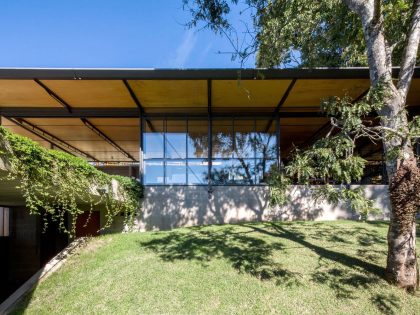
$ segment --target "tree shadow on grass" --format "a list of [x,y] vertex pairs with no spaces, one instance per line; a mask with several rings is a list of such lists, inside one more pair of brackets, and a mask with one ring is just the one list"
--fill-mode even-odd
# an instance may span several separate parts
[[[311,280],[317,283],[327,285],[334,290],[337,298],[342,299],[352,299],[357,297],[356,293],[362,291],[370,294],[368,290],[371,286],[376,285],[384,280],[385,269],[376,264],[381,255],[386,255],[386,251],[372,249],[371,246],[375,244],[385,243],[386,239],[381,234],[374,230],[366,229],[362,227],[355,227],[347,231],[328,228],[319,226],[315,235],[311,232],[302,233],[291,227],[287,227],[282,224],[276,223],[267,223],[263,229],[249,224],[249,227],[262,233],[290,240],[307,248],[319,255],[319,261],[318,266],[311,275]],[[400,300],[395,294],[384,294],[374,293],[370,298],[371,302],[380,312],[388,315],[392,315],[397,313],[400,306]],[[332,250],[328,247],[322,247],[308,241],[309,238],[323,238],[329,241],[341,243],[339,246],[345,246],[350,243],[347,239],[350,235],[356,239],[357,255],[353,256]],[[328,234],[331,233],[337,234],[341,235],[338,239]],[[343,243],[341,239],[346,239]]]
[[221,230],[208,230],[201,228],[191,228],[186,232],[171,231],[163,237],[144,242],[140,242],[140,246],[147,248],[157,253],[161,259],[165,261],[188,260],[194,260],[200,262],[203,266],[207,266],[210,260],[220,258],[226,259],[234,269],[241,273],[246,273],[255,277],[260,280],[274,280],[277,285],[295,286],[300,284],[301,276],[299,273],[293,272],[285,268],[271,258],[273,251],[283,250],[283,246],[280,242],[269,243],[262,239],[247,235],[250,231],[237,231],[232,227],[228,227]]
[[392,294],[376,294],[370,298],[373,304],[374,304],[381,313],[388,315],[395,315],[399,313],[400,305],[399,299],[396,295],[391,293]]
[[[315,224],[303,227],[298,223],[283,223],[251,224],[245,223],[235,227],[225,227],[221,229],[211,229],[203,227],[191,228],[187,230],[170,232],[163,235],[157,234],[155,239],[140,242],[141,247],[154,251],[163,261],[190,260],[198,261],[205,266],[213,259],[221,258],[225,259],[239,272],[251,275],[261,280],[270,280],[275,281],[277,285],[291,286],[304,285],[304,278],[302,274],[290,271],[272,258],[274,252],[279,252],[283,255],[287,255],[287,250],[294,247],[285,246],[282,240],[292,241],[300,247],[309,249],[318,255],[318,267],[313,270],[308,270],[309,280],[320,285],[325,285],[332,289],[338,299],[352,299],[357,298],[361,291],[368,293],[371,302],[380,312],[391,315],[395,313],[401,303],[397,296],[370,292],[368,289],[383,282],[384,276],[384,268],[378,265],[378,261],[386,252],[379,249],[372,248],[372,244],[381,244],[386,241],[385,237],[377,231],[358,226],[347,229]],[[355,254],[343,253],[339,248],[348,246]],[[315,244],[322,239],[332,245],[322,246]]]

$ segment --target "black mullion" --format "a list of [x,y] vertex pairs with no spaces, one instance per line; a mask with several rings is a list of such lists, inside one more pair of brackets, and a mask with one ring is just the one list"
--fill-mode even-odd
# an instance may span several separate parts
[[276,157],[277,167],[279,171],[281,167],[281,158],[280,153],[281,155],[280,148],[280,144],[281,146],[280,139],[280,119],[278,115],[277,114],[276,121]]
[[254,138],[252,142],[253,144],[254,162],[254,184],[257,184],[257,161],[256,144],[256,137],[257,129],[256,124],[256,120],[254,117],[254,123],[253,136]]
[[140,123],[139,148],[139,179],[141,184],[143,185],[144,183],[144,118],[142,114],[141,113],[140,119]]
[[167,126],[167,122],[166,118],[164,118],[163,123],[163,134],[164,146],[163,150],[164,150],[163,154],[163,158],[164,178],[163,185],[166,185],[166,168],[167,162],[166,164],[167,159],[166,152],[166,136]]
[[185,164],[186,170],[185,168],[186,176],[186,185],[190,184],[189,183],[188,169],[189,165],[188,161],[189,157],[188,146],[188,141],[189,123],[188,118],[185,118],[186,126],[186,132],[185,141],[186,149]]

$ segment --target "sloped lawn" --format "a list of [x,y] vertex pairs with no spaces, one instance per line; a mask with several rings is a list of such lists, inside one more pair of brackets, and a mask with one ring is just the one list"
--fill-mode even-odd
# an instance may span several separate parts
[[94,239],[58,271],[43,282],[20,305],[15,313],[36,314],[184,314],[363,314],[420,314],[420,297],[409,295],[389,285],[383,278],[386,255],[386,240],[387,224],[383,222],[371,222],[338,221],[332,222],[259,223],[179,229],[168,232],[158,232],[110,235]]

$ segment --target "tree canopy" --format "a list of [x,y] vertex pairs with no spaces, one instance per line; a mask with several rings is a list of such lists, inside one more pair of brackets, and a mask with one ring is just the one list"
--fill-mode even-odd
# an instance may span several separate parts
[[[258,67],[287,67],[293,64],[302,67],[368,66],[366,45],[361,22],[358,16],[353,12],[340,0],[309,1],[305,0],[272,1],[266,0],[244,0],[242,4],[237,0],[183,0],[184,6],[193,15],[187,26],[194,27],[201,25],[218,33],[223,33],[229,36],[235,31],[229,19],[233,6],[243,4],[246,8],[240,13],[249,14],[252,24],[247,26],[247,37],[248,45],[234,47],[234,53],[240,58],[244,58],[253,53],[257,54],[256,62]],[[392,63],[397,65],[401,62],[411,15],[413,0],[385,0],[382,6],[385,34],[392,51]]]

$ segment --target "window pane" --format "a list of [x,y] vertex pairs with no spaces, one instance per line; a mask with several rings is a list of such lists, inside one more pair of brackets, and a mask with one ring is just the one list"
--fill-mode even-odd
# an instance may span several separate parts
[[182,159],[186,158],[186,120],[167,120],[166,129],[166,158],[175,159]]
[[164,184],[164,174],[163,161],[159,161],[151,160],[153,161],[148,160],[150,161],[145,161],[144,166],[145,164],[144,173],[144,183],[147,184]]
[[192,160],[188,160],[188,184],[192,185],[197,184],[207,184],[208,170],[208,164],[207,160],[201,159],[196,159]]
[[213,184],[218,185],[228,184],[232,182],[232,176],[231,172],[232,166],[232,160],[223,160],[219,159],[217,160],[213,160],[212,163],[212,173],[211,175]]
[[253,141],[255,136],[255,120],[235,120],[234,123],[235,138],[234,151],[234,157],[243,158],[254,158],[254,145]]
[[208,120],[189,120],[188,123],[188,155],[189,158],[207,158],[208,150]]
[[276,160],[272,159],[269,160],[265,159],[257,159],[257,165],[256,169],[257,169],[256,183],[258,184],[267,183],[267,179],[271,168],[276,166]]
[[256,131],[255,138],[256,156],[257,158],[276,159],[276,124],[275,120],[256,120]]
[[253,159],[236,159],[232,160],[232,181],[236,184],[252,184],[254,183],[255,165],[254,166],[255,160]]
[[163,138],[164,140],[163,133],[163,120],[145,120],[145,131],[143,136],[144,144],[144,159],[157,158],[163,158],[164,153]]
[[186,184],[186,164],[185,160],[170,160],[166,161],[166,184]]
[[214,158],[228,158],[232,157],[233,153],[233,125],[232,120],[213,120],[212,135],[212,139],[213,143],[212,150],[212,154]]

